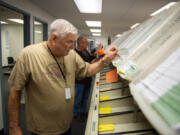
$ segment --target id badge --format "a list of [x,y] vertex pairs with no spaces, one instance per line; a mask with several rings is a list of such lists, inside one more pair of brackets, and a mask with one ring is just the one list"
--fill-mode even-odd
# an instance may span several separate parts
[[71,99],[71,93],[70,88],[65,88],[65,98],[67,99]]

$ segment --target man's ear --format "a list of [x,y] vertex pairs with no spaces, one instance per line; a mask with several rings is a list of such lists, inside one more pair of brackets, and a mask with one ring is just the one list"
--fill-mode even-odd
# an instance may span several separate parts
[[56,41],[54,40],[58,37],[54,34],[51,34],[50,39],[52,41]]

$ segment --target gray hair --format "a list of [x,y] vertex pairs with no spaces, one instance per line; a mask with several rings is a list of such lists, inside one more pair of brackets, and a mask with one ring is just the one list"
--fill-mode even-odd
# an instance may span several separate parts
[[77,45],[79,45],[80,41],[84,38],[88,38],[84,35],[80,35],[77,39]]
[[76,27],[71,24],[71,23],[66,20],[62,19],[57,19],[51,23],[50,26],[50,34],[54,34],[60,38],[61,38],[65,37],[68,33],[77,34],[78,31]]

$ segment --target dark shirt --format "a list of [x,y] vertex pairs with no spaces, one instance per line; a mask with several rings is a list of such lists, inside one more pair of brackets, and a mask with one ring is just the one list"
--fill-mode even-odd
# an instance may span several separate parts
[[[91,56],[87,50],[85,51],[79,51],[76,49],[74,50],[80,55],[83,60],[89,63],[96,57],[92,56]],[[76,83],[85,84],[91,83],[91,79],[93,79],[91,77],[87,77],[87,78],[81,80],[77,80],[77,78],[75,81]]]

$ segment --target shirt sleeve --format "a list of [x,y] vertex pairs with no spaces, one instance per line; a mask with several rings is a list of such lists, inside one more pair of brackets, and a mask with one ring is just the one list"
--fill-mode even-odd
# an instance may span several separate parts
[[26,51],[22,51],[22,52],[19,57],[12,71],[8,81],[10,84],[10,85],[15,87],[15,90],[23,90],[23,89],[25,86],[29,78],[30,73],[29,70],[27,62],[27,53]]
[[75,55],[76,59],[76,77],[79,81],[79,79],[83,79],[83,78],[87,77],[89,67],[89,63],[85,62],[76,52],[76,57]]

